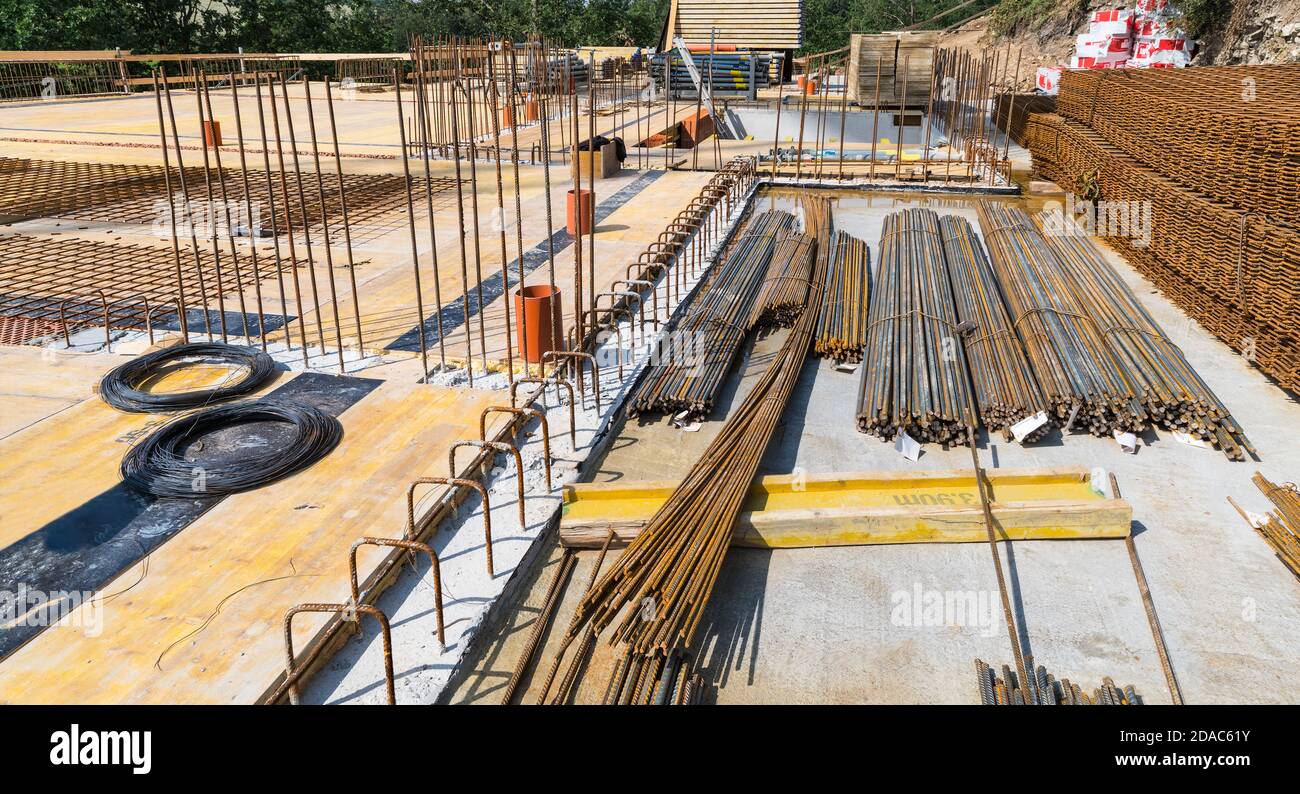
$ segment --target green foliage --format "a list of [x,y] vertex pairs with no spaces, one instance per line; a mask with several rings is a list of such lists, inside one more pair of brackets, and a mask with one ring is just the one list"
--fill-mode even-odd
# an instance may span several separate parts
[[1062,4],[1061,0],[1000,0],[990,17],[990,25],[993,31],[1000,35],[1008,35],[1033,26],[1043,20],[1059,8]]
[[1225,26],[1232,11],[1232,0],[1182,0],[1176,4],[1178,16],[1182,26],[1192,38],[1202,37],[1212,30],[1221,29]]
[[[805,45],[801,52],[808,53],[825,52],[848,46],[850,33],[868,33],[898,30],[929,20],[943,11],[960,5],[964,0],[805,0]],[[918,29],[942,29],[996,4],[999,0],[979,0]]]
[[668,0],[327,0],[26,0],[0,0],[0,49],[122,49],[140,52],[228,52],[242,46],[245,51],[314,52],[370,52],[401,51],[410,34],[480,36],[499,35],[521,40],[537,33],[567,44],[654,45],[666,16]]

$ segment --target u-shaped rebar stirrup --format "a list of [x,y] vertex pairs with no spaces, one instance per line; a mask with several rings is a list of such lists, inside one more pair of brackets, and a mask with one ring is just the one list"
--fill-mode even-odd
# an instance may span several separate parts
[[483,534],[486,539],[488,576],[493,576],[492,557],[492,502],[488,498],[488,488],[477,480],[466,480],[459,477],[441,477],[432,476],[418,478],[406,488],[406,540],[415,540],[415,485],[448,485],[454,488],[467,488],[478,492],[479,498],[483,499]]
[[[632,346],[635,350],[636,344],[637,317],[628,305],[619,306],[615,299],[621,296],[625,297],[630,295],[636,297],[640,306],[640,296],[633,292],[620,293],[602,292],[594,295],[593,311],[599,312],[604,311],[608,312],[610,321],[615,322],[619,313],[625,313],[628,319]],[[602,308],[599,302],[601,297],[610,297],[610,306]],[[644,324],[643,311],[641,315],[642,325]],[[644,343],[644,330],[642,336]]]
[[510,386],[511,407],[515,406],[517,402],[517,394],[519,385],[527,383],[539,384],[542,388],[538,393],[544,394],[547,385],[554,385],[557,389],[561,387],[567,390],[569,397],[569,410],[571,441],[572,447],[576,452],[576,429],[575,394],[573,386],[565,380],[559,378],[558,371],[553,379],[549,379],[530,376],[516,379]]
[[594,397],[597,413],[601,410],[600,368],[592,354],[580,351],[548,351],[543,353],[542,360],[543,365],[550,359],[559,360],[567,359],[573,361],[580,389],[582,388],[583,376],[581,364],[581,360],[587,360],[590,365]]
[[[511,445],[503,442],[475,440],[462,440],[454,443],[449,450],[449,477],[455,478],[455,469],[454,465],[455,453],[458,448],[470,446],[485,450],[491,450],[495,452],[505,452],[512,455],[516,464],[517,474],[517,488],[519,507],[519,520],[521,530],[526,529],[525,504],[522,457],[519,451]],[[485,503],[485,512],[487,508]]]
[[349,555],[349,566],[352,604],[361,605],[357,561],[357,552],[360,547],[368,545],[387,547],[393,547],[422,552],[429,557],[434,581],[435,608],[438,642],[445,648],[444,614],[439,560],[435,551],[430,545],[413,540],[363,537],[352,544]]
[[544,453],[544,465],[548,491],[552,489],[551,468],[550,435],[548,422],[544,412],[536,409],[501,406],[489,406],[480,413],[480,436],[482,440],[486,440],[486,423],[488,415],[492,413],[505,413],[517,416],[529,416],[539,419],[543,435]]
[[[611,281],[612,295],[636,296],[640,318],[640,322],[644,330],[645,318],[645,299],[642,289],[650,289],[653,307],[651,321],[657,329],[659,324],[657,292],[652,281],[641,279],[625,279]],[[621,285],[629,289],[623,290],[616,289]]]
[[284,634],[286,653],[286,664],[285,679],[270,702],[277,702],[286,690],[293,705],[299,705],[297,682],[308,666],[295,668],[292,635],[292,622],[295,615],[302,613],[340,613],[345,621],[359,623],[360,614],[369,614],[379,622],[382,635],[387,699],[389,705],[395,705],[395,683],[393,669],[390,625],[386,615],[374,605],[318,603],[306,603],[297,605],[289,609],[284,620]]
[[623,357],[624,343],[620,328],[614,322],[598,323],[598,311],[594,309],[585,310],[582,315],[592,317],[591,332],[594,340],[595,335],[604,330],[611,330],[616,334],[617,342],[617,350],[616,354],[619,380],[623,379],[624,375],[623,368]]
[[[599,301],[602,296],[610,299],[611,309],[617,306],[617,299],[622,298],[625,302],[635,299],[639,324],[642,328],[642,340],[644,344],[644,327],[645,321],[643,296],[636,290],[616,290],[615,286],[623,281],[616,281],[611,283],[611,291],[597,293],[595,297],[594,308],[601,309]],[[631,309],[630,304],[626,308]]]
[[[101,304],[104,321],[105,341],[106,349],[111,348],[111,332],[109,324],[109,304],[103,289],[97,289]],[[59,305],[59,314],[65,340],[65,346],[71,349],[70,333],[66,315],[66,306],[69,301],[77,300],[76,296],[62,299]]]

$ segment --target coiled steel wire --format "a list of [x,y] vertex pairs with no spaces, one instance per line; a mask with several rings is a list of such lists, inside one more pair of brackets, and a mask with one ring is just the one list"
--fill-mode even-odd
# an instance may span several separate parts
[[979,422],[973,411],[965,353],[958,332],[952,286],[945,261],[938,214],[930,209],[910,208],[886,216],[880,243],[880,260],[870,306],[867,348],[858,393],[857,424],[860,431],[891,440],[901,431],[918,441],[967,444]]
[[698,415],[707,415],[744,339],[750,312],[779,239],[795,230],[796,220],[792,213],[773,211],[757,215],[744,227],[727,254],[697,291],[688,310],[665,336],[660,348],[654,352],[649,370],[628,405],[629,414],[688,411]]
[[[121,476],[127,485],[139,491],[161,497],[198,497],[224,495],[253,489],[284,478],[313,464],[333,450],[342,438],[344,429],[337,419],[310,405],[283,400],[262,399],[217,407],[176,418],[159,428],[128,451],[120,467]],[[205,436],[242,425],[262,422],[284,423],[292,427],[294,435],[286,442],[255,447],[239,446],[234,456],[212,456],[224,458],[210,462],[194,454]]]
[[861,362],[866,344],[870,288],[870,250],[865,241],[841,231],[836,233],[831,249],[826,286],[823,291],[822,306],[814,347],[814,354],[841,362]]
[[[139,356],[112,370],[100,379],[99,392],[104,401],[124,412],[159,412],[194,408],[248,395],[265,383],[275,372],[275,361],[264,352],[252,348],[216,343],[191,343],[175,345]],[[199,362],[212,362],[245,369],[246,373],[234,383],[221,382],[217,387],[179,392],[150,392],[140,388],[144,383],[181,365]]]
[[[939,219],[945,257],[952,279],[957,321],[970,329],[965,340],[965,349],[981,421],[990,430],[1002,430],[1010,440],[1010,426],[1026,418],[1048,410],[1048,406],[1030,365],[1023,346],[1012,325],[995,276],[977,235],[965,217],[946,215]],[[1050,420],[1025,437],[1024,441],[1033,441],[1050,432]]]

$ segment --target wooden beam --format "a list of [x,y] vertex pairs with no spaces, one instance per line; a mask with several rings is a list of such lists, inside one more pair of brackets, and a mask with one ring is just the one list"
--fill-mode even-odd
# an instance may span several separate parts
[[[763,477],[751,489],[734,530],[732,545],[759,548],[781,548],[931,542],[980,542],[988,539],[973,473],[960,471],[891,472],[803,477],[788,475]],[[1126,537],[1130,532],[1131,507],[1121,499],[1108,499],[1090,489],[1090,474],[1082,469],[1026,469],[989,472],[993,493],[993,511],[1000,538],[1011,540]],[[676,487],[671,481],[621,484],[584,484],[568,487],[559,529],[562,546],[577,548],[599,548],[612,527],[615,547],[630,543]]]

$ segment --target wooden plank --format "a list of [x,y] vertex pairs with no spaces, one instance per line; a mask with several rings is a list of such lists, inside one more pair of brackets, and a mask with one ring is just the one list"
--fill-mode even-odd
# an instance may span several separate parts
[[[455,440],[478,437],[478,412],[501,399],[499,393],[389,382],[341,415],[346,434],[338,448],[320,463],[282,482],[227,498],[142,562],[121,574],[103,590],[120,594],[103,606],[102,632],[92,638],[72,627],[51,627],[0,664],[0,703],[250,703],[257,700],[283,670],[283,616],[291,605],[311,601],[338,602],[348,598],[347,549],[361,535],[399,537],[406,525],[405,488],[416,477],[446,472],[446,451]],[[328,618],[322,615],[295,621],[295,640],[301,648]],[[362,552],[359,567],[363,578],[383,556],[383,549]],[[482,565],[482,558],[467,557],[455,564]]]
[[[750,491],[737,522],[732,545],[771,548],[927,542],[975,542],[988,539],[977,487],[970,471],[916,472],[806,476],[786,475],[763,477]],[[1088,472],[1072,469],[991,471],[994,516],[1003,539],[1037,539],[1123,537],[1129,533],[1132,509],[1122,500],[1106,499],[1090,489]],[[581,484],[568,489],[559,531],[562,544],[572,547],[598,547],[612,527],[617,543],[629,543],[670,495],[676,483],[648,482],[620,484]]]

